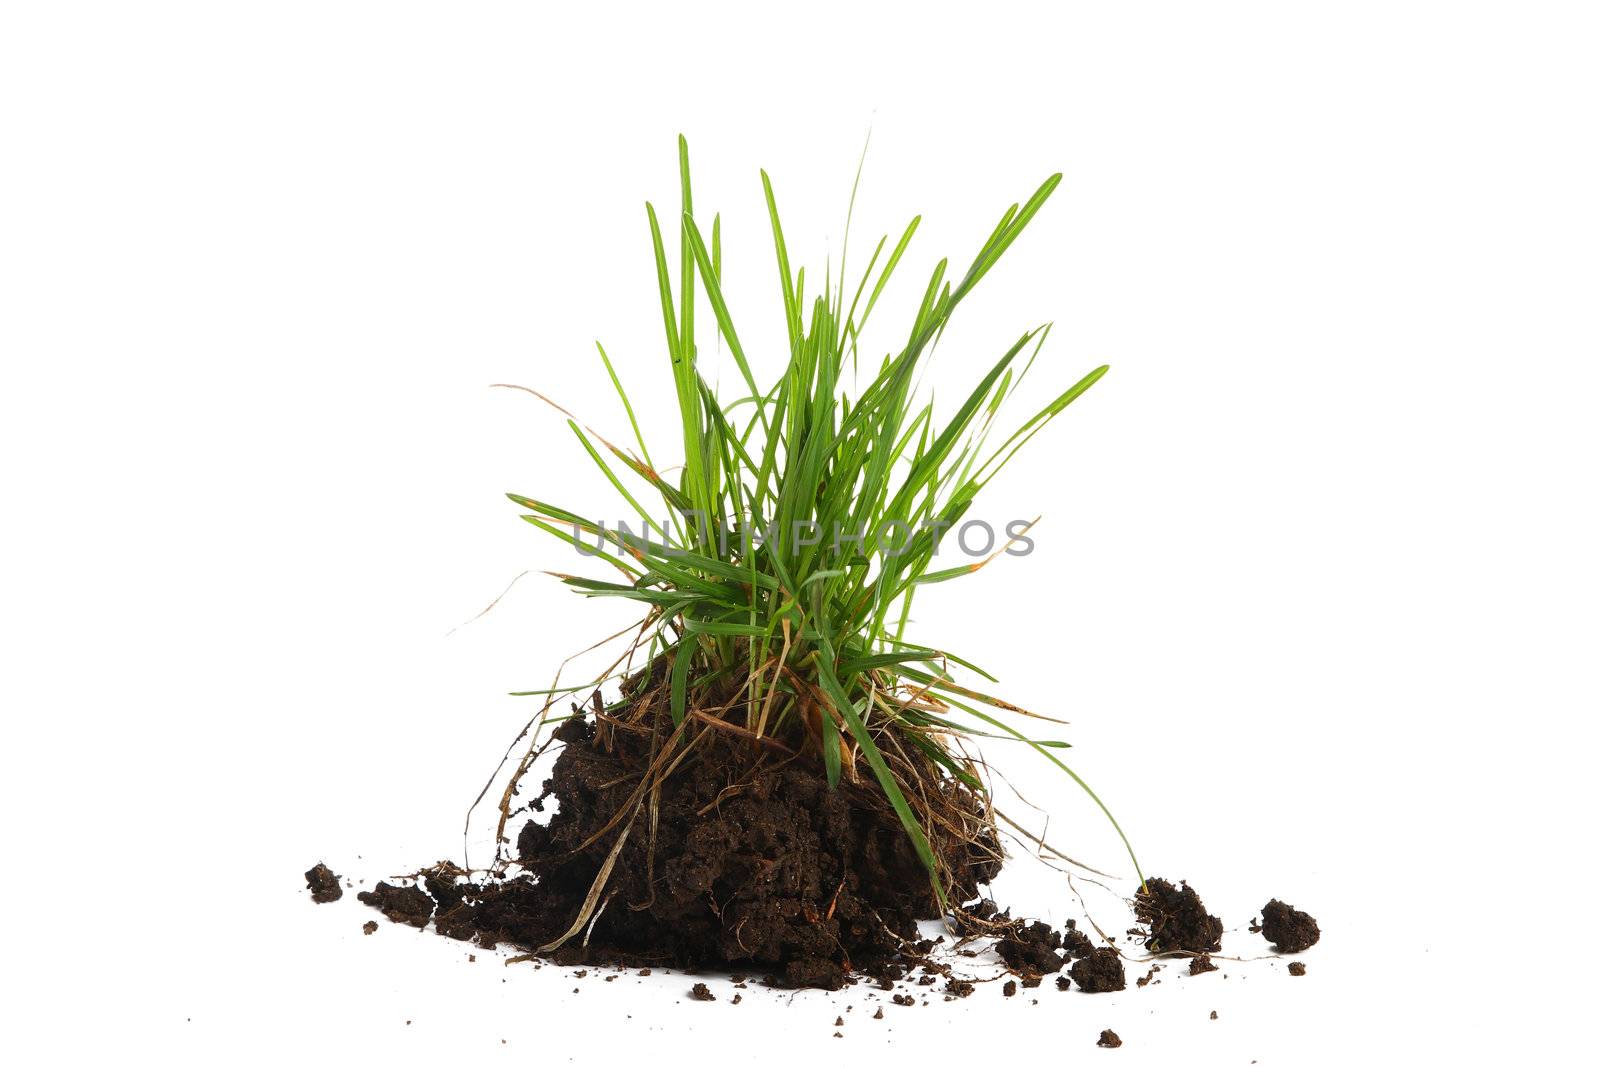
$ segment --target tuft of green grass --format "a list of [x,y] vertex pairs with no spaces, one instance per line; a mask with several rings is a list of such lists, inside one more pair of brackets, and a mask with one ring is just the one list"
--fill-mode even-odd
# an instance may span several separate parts
[[[957,529],[981,491],[1029,441],[1102,377],[1108,367],[1095,367],[1000,438],[997,416],[1020,391],[1049,332],[1048,325],[1024,331],[976,370],[970,392],[947,419],[916,388],[917,375],[955,312],[1035,217],[1061,181],[1053,174],[1024,202],[1008,207],[965,270],[955,275],[945,259],[934,268],[902,346],[861,371],[860,337],[919,227],[920,216],[878,243],[852,285],[843,260],[818,283],[791,264],[773,182],[761,172],[786,328],[788,358],[776,380],[760,382],[723,293],[720,216],[713,216],[708,235],[693,201],[687,142],[679,138],[681,200],[676,214],[646,204],[664,337],[680,419],[682,463],[673,476],[658,466],[643,436],[624,382],[603,346],[596,347],[631,429],[631,447],[618,446],[569,417],[570,431],[637,522],[607,524],[533,497],[509,493],[527,522],[610,565],[608,577],[557,576],[583,596],[633,599],[646,609],[638,642],[653,663],[668,664],[668,707],[679,735],[711,717],[754,738],[778,740],[819,760],[831,785],[866,771],[882,790],[945,900],[927,809],[907,799],[918,792],[907,760],[885,755],[915,749],[933,766],[985,797],[977,765],[964,755],[963,738],[1002,738],[1025,743],[1077,783],[1110,819],[1138,869],[1131,847],[1106,805],[1057,754],[1066,742],[1035,738],[1009,721],[1037,716],[956,678],[957,667],[993,682],[993,676],[956,655],[906,638],[911,603],[924,587],[973,575],[998,555],[952,567],[934,567],[940,532]],[[738,369],[739,394],[720,397],[703,376],[697,329],[709,325]],[[677,241],[675,276],[667,237]]]

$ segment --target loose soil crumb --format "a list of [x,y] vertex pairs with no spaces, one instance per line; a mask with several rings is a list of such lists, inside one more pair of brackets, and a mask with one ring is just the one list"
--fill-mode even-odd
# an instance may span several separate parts
[[1292,953],[1302,951],[1317,943],[1320,938],[1320,931],[1315,919],[1308,914],[1274,898],[1262,910],[1261,934],[1281,953]]
[[957,997],[964,998],[972,995],[975,989],[973,982],[954,979],[950,979],[946,987],[946,992]]
[[1097,1046],[1105,1048],[1116,1048],[1121,1047],[1122,1043],[1121,1038],[1113,1030],[1105,1029],[1101,1033],[1097,1042]]
[[1184,881],[1177,887],[1165,879],[1148,879],[1134,900],[1136,918],[1150,927],[1146,942],[1150,951],[1157,954],[1184,952],[1212,952],[1220,949],[1223,929],[1220,918],[1208,914],[1197,892]]
[[688,996],[693,1000],[705,1002],[714,1001],[717,999],[705,983],[701,982],[693,985]]
[[310,890],[313,901],[319,904],[337,901],[343,896],[343,890],[339,882],[339,876],[324,863],[320,862],[305,872],[304,876]]
[[1218,1019],[1218,1014],[1214,1009],[1210,1013],[1209,1018],[1214,1021]]
[[879,1006],[872,1017],[873,1019],[880,1020],[884,1018],[884,1014],[881,1006]]
[[1214,963],[1209,954],[1195,957],[1190,960],[1189,972],[1192,976],[1219,970],[1218,966]]
[[378,929],[378,923],[374,920],[369,920],[364,923],[362,928],[365,935],[373,935]]
[[1121,958],[1114,949],[1107,947],[1094,950],[1091,954],[1073,964],[1069,972],[1072,980],[1082,992],[1097,993],[1119,991],[1125,989],[1126,977]]
[[426,926],[434,910],[434,900],[423,890],[415,886],[399,887],[380,880],[372,890],[359,893],[358,900],[378,909],[392,922],[408,924],[420,929]]
[[1009,997],[1015,996],[1018,988],[1015,980],[1009,980],[1002,986],[1002,992],[1004,996]]
[[1070,979],[1065,976],[1058,976],[1055,980],[1056,988],[1060,991],[1067,991],[1070,986]]
[[1288,967],[1289,975],[1298,977],[1305,975],[1307,970],[1306,965],[1302,962],[1297,961],[1289,963]]

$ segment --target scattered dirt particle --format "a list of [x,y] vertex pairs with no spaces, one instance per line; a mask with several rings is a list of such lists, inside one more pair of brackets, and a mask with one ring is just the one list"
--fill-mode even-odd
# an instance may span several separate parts
[[956,997],[964,998],[971,996],[974,991],[974,986],[972,982],[955,979],[951,979],[946,986],[946,992]]
[[1070,986],[1070,979],[1065,975],[1059,976],[1055,979],[1056,988],[1060,991],[1067,991]]
[[1184,881],[1177,886],[1162,878],[1150,878],[1135,897],[1134,905],[1136,917],[1150,928],[1146,943],[1151,952],[1160,954],[1176,952],[1212,952],[1220,949],[1223,929],[1220,918],[1208,914],[1198,893]]
[[1117,1048],[1122,1046],[1122,1039],[1112,1030],[1106,1029],[1101,1032],[1097,1041],[1098,1046],[1104,1048]]
[[1210,1013],[1209,1018],[1214,1021],[1218,1019],[1218,1014],[1214,1009]]
[[1015,980],[1009,980],[1002,986],[1002,992],[1004,996],[1009,997],[1015,996],[1018,988]]
[[730,1003],[736,1005],[740,1004],[742,1001],[742,993],[736,993],[731,999]]
[[912,995],[895,994],[892,999],[893,1003],[900,1006],[913,1006],[915,1003],[915,999]]
[[1192,976],[1219,970],[1218,966],[1214,962],[1209,954],[1203,954],[1190,959],[1189,972]]
[[364,935],[372,935],[378,930],[378,923],[374,920],[368,920],[363,924],[362,928]]
[[652,969],[648,967],[645,967],[638,970],[638,976],[650,976],[652,973]]
[[1303,962],[1295,961],[1288,964],[1288,970],[1290,975],[1298,977],[1306,975],[1306,966]]
[[1261,934],[1280,952],[1291,953],[1302,951],[1317,943],[1320,938],[1320,931],[1316,920],[1308,914],[1274,898],[1262,910]]
[[1041,984],[1042,980],[1041,976],[1035,975],[1020,976],[1020,983],[1023,988],[1036,988]]
[[703,1002],[710,1001],[715,1001],[716,997],[705,983],[701,982],[694,984],[690,991],[689,995],[690,999]]
[[833,1025],[836,1027],[841,1027],[845,1024],[842,1016],[837,1016],[835,1021]]
[[321,904],[339,900],[344,894],[339,882],[339,876],[324,864],[320,862],[305,872],[305,878],[314,902]]
[[1107,947],[1097,949],[1090,955],[1074,963],[1069,972],[1072,979],[1081,991],[1088,993],[1110,992],[1124,990],[1126,983],[1125,971],[1121,959],[1115,950]]
[[872,1018],[880,1020],[884,1018],[883,1008],[879,1006],[874,1014]]

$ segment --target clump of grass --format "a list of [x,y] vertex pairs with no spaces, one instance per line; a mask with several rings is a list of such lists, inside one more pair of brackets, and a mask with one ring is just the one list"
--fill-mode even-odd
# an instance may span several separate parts
[[[939,535],[958,526],[980,492],[1028,442],[1102,377],[1107,367],[1091,370],[995,443],[998,414],[1021,391],[1050,327],[1026,330],[985,367],[959,407],[942,422],[916,387],[917,375],[955,312],[1033,219],[1061,181],[1053,174],[1025,202],[1008,207],[968,267],[958,277],[942,259],[932,272],[902,348],[861,370],[860,337],[921,223],[913,217],[893,243],[882,237],[852,285],[845,257],[817,283],[791,265],[773,184],[762,171],[788,343],[787,362],[777,380],[761,385],[723,294],[719,216],[704,230],[693,201],[687,145],[679,138],[681,204],[675,217],[647,204],[665,342],[681,423],[682,464],[674,476],[659,467],[640,430],[627,389],[603,347],[596,346],[632,430],[632,447],[620,447],[568,416],[579,444],[639,522],[609,525],[537,498],[510,493],[527,522],[611,565],[609,577],[557,575],[582,595],[636,600],[647,614],[609,678],[625,675],[639,652],[650,666],[609,714],[638,714],[658,696],[671,718],[673,745],[689,745],[702,730],[728,731],[815,757],[831,785],[868,775],[880,787],[929,872],[935,892],[945,904],[947,876],[929,839],[950,779],[982,799],[986,820],[994,813],[965,738],[1003,738],[1025,743],[1081,786],[1116,826],[1104,804],[1057,754],[1066,743],[1034,737],[1007,720],[1043,718],[956,678],[958,668],[994,683],[987,671],[935,645],[907,640],[912,601],[925,587],[971,576],[1002,553],[955,567],[934,567]],[[743,385],[739,396],[721,398],[703,376],[697,331],[706,307]],[[531,746],[506,793],[507,799],[539,749]],[[678,246],[675,278],[664,235],[674,230]]]

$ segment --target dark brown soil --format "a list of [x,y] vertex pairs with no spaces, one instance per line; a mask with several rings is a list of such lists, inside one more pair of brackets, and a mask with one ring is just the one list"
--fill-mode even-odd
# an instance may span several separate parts
[[1189,974],[1196,975],[1215,971],[1219,969],[1210,956],[1204,954],[1190,959]]
[[339,882],[339,876],[324,863],[320,862],[305,872],[305,879],[310,890],[313,901],[319,904],[333,902],[342,898],[343,890]]
[[1150,878],[1135,897],[1135,913],[1140,922],[1147,924],[1149,932],[1145,942],[1150,951],[1157,954],[1180,953],[1206,953],[1220,950],[1223,927],[1220,919],[1207,913],[1203,903],[1194,889],[1184,882],[1177,886],[1162,878]]
[[1058,951],[1062,945],[1062,936],[1048,924],[1036,921],[1024,926],[1018,922],[1015,928],[1008,930],[995,945],[995,950],[1011,971],[1021,976],[1034,977],[1059,972],[1066,962]]
[[425,927],[434,910],[435,902],[428,894],[416,886],[399,887],[380,880],[372,890],[359,893],[356,898],[362,902],[378,909],[392,922],[408,924],[420,928]]
[[363,924],[362,930],[365,935],[370,935],[375,933],[379,928],[377,922],[369,920]]
[[715,1001],[716,997],[705,983],[695,983],[692,987],[689,994],[689,998],[699,1001]]
[[1009,980],[1002,986],[1002,992],[1004,996],[1009,997],[1015,996],[1017,992],[1017,983],[1013,980]]
[[[898,979],[918,949],[916,920],[938,917],[939,909],[924,867],[880,791],[868,779],[830,789],[818,767],[797,758],[778,758],[711,730],[660,787],[658,818],[636,817],[636,785],[663,743],[662,729],[610,727],[599,737],[592,721],[574,717],[555,731],[564,748],[531,811],[557,810],[546,822],[528,821],[517,837],[518,859],[530,873],[508,880],[473,884],[440,867],[424,881],[428,891],[380,885],[360,898],[396,920],[424,926],[436,900],[438,933],[491,946],[504,942],[534,953],[569,931],[623,827],[629,832],[603,890],[600,918],[548,955],[559,962],[611,962],[689,967],[754,966],[790,985],[839,989],[852,971]],[[974,845],[947,832],[931,842],[952,876],[959,900],[970,900],[999,869],[993,839]],[[965,790],[945,780],[958,802]]]
[[1122,1046],[1122,1040],[1113,1030],[1107,1029],[1101,1032],[1097,1041],[1097,1046],[1105,1048],[1117,1048]]
[[1104,947],[1095,950],[1072,965],[1069,972],[1072,980],[1081,991],[1088,993],[1112,992],[1123,990],[1127,984],[1122,960],[1114,948]]
[[1320,931],[1315,919],[1308,914],[1274,898],[1262,910],[1261,932],[1277,951],[1284,953],[1300,952],[1316,944],[1320,937]]
[[1289,975],[1298,977],[1305,975],[1307,970],[1306,965],[1302,962],[1297,961],[1289,963],[1288,967]]

